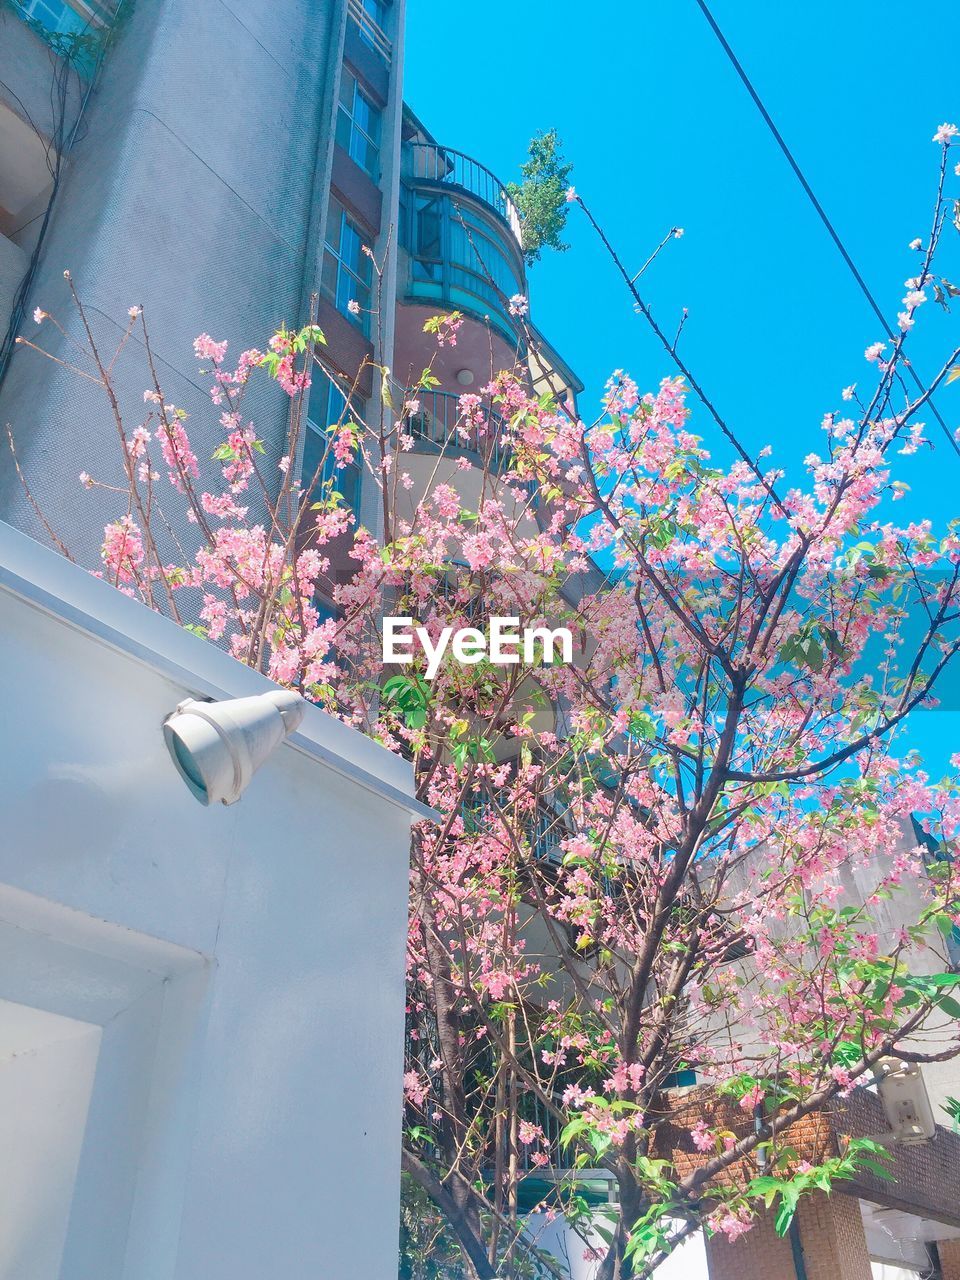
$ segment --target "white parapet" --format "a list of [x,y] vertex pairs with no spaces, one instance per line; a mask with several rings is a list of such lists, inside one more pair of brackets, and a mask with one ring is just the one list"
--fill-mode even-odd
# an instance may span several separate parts
[[419,815],[408,764],[310,706],[298,730],[269,755],[235,806],[199,806],[172,763],[161,728],[184,698],[246,698],[273,688],[265,679],[5,525],[0,525],[0,813],[0,1272],[6,1280],[291,1280],[379,1280],[396,1272],[407,875],[410,822]]

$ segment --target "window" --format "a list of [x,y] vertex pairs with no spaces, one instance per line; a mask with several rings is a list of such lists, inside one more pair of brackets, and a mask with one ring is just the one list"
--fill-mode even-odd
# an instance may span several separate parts
[[364,171],[376,180],[379,175],[379,153],[381,130],[381,112],[360,87],[356,77],[345,66],[341,73],[340,95],[336,131],[336,141]]
[[329,446],[330,436],[327,427],[352,420],[363,421],[367,407],[354,396],[348,412],[345,395],[318,369],[313,378],[309,397],[301,474],[301,482],[305,487],[312,486],[311,501],[319,501],[333,491],[339,492],[354,511],[358,508],[360,481],[360,469],[355,463],[339,467]]
[[359,0],[359,7],[368,21],[360,21],[358,25],[361,38],[366,44],[382,53],[381,44],[377,39],[378,33],[370,30],[371,21],[379,30],[379,34],[385,35],[387,22],[388,4],[385,0]]
[[692,1069],[686,1068],[671,1073],[664,1077],[662,1084],[663,1089],[678,1088],[686,1088],[694,1086],[697,1081],[696,1071]]
[[84,34],[93,32],[111,20],[115,5],[94,1],[85,4],[78,0],[71,3],[66,0],[17,0],[17,6],[23,16],[38,23],[46,30],[54,34]]
[[450,197],[427,195],[415,192],[406,207],[406,222],[402,223],[405,246],[410,250],[411,290],[413,296],[444,302],[448,305],[491,315],[508,334],[515,334],[516,327],[509,314],[508,299],[524,290],[521,273],[510,243],[496,226],[467,208],[453,209]]
[[[331,196],[329,204],[321,277],[321,289],[339,311],[360,327],[365,335],[369,336],[369,312],[371,304],[372,265],[369,255],[363,251],[367,246],[363,235],[336,198]],[[348,304],[354,300],[360,307],[360,315],[352,315]]]
[[370,18],[383,30],[385,30],[387,20],[388,0],[360,0],[361,7]]
[[[443,202],[440,198],[422,197],[418,196],[415,203],[414,250],[418,258],[426,263],[440,265],[443,257],[442,240],[442,226]],[[439,278],[439,273],[429,274],[424,278]]]

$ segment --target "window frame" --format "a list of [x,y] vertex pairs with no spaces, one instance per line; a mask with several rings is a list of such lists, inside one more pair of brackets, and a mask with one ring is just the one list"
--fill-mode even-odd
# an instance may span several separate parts
[[[363,249],[373,250],[364,231],[337,197],[331,194],[329,198],[323,248],[321,276],[321,292],[345,318],[361,330],[368,339],[371,325],[369,312],[373,294],[373,274],[372,259]],[[356,265],[343,253],[343,240],[345,232],[355,236],[358,242]],[[335,283],[332,294],[325,281],[327,258],[335,264]],[[350,296],[340,303],[341,287],[344,280],[349,282],[351,289]],[[356,300],[362,309],[360,315],[355,315],[349,311],[347,304],[351,300]],[[335,245],[331,239],[331,228],[334,221],[337,225],[337,240]]]
[[[356,463],[338,464],[329,442],[330,438],[327,428],[336,423],[350,420],[364,422],[368,406],[355,396],[348,396],[341,388],[340,381],[328,370],[321,373],[317,370],[307,400],[305,419],[305,433],[300,465],[300,483],[308,493],[310,503],[324,498],[324,485],[332,480],[334,489],[342,493],[346,504],[355,512],[359,511],[362,476],[361,468]],[[320,456],[323,460],[315,484],[311,484],[316,467],[307,472],[308,444],[313,437],[320,442]],[[338,404],[331,406],[331,396],[336,396]],[[323,401],[322,411],[319,406],[320,395]],[[318,397],[318,388],[323,388]],[[348,484],[353,490],[348,493]]]
[[[337,121],[335,131],[337,143],[366,174],[375,182],[379,181],[380,173],[381,145],[383,112],[370,93],[365,90],[356,74],[344,64],[341,69],[340,90],[338,94]],[[357,113],[358,100],[365,106],[375,127],[374,135],[358,120]],[[362,140],[359,148],[365,155],[368,148],[373,150],[374,160],[372,168],[355,153],[355,140]],[[344,102],[343,90],[345,81],[352,81],[351,102],[349,106]],[[346,146],[339,136],[341,117],[347,122],[347,141]]]

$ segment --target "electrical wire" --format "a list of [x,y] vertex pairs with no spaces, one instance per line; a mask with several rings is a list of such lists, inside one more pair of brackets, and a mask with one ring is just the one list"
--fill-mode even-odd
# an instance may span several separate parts
[[[890,341],[896,343],[897,339],[883,312],[795,158],[746,72],[716,21],[705,0],[695,0],[756,106],[831,238],[883,328]],[[927,403],[955,452],[960,456],[960,446],[931,399]],[[926,388],[912,364],[908,364],[909,373],[922,393]]]

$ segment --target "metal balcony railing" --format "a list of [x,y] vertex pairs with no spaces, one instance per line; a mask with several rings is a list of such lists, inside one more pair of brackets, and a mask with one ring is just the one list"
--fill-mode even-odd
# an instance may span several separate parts
[[413,179],[458,188],[472,195],[492,209],[508,224],[518,244],[522,243],[520,217],[516,206],[497,177],[487,168],[463,153],[431,143],[415,143],[411,145]]
[[368,13],[359,0],[348,0],[348,15],[356,25],[363,40],[375,50],[389,67],[392,60],[392,42],[372,16]]
[[505,423],[497,413],[485,411],[485,425],[482,429],[465,423],[459,405],[459,396],[445,392],[418,392],[419,408],[417,413],[408,418],[406,429],[414,438],[436,446],[443,453],[459,454],[468,453],[489,461],[491,467],[498,475],[507,469],[511,453],[504,443]]
[[[539,1126],[544,1136],[544,1141],[533,1144],[519,1144],[518,1153],[520,1168],[527,1172],[534,1171],[541,1166],[533,1159],[536,1153],[545,1151],[549,1158],[549,1166],[556,1170],[570,1167],[573,1152],[567,1153],[562,1146],[560,1139],[565,1123],[534,1093],[521,1094],[519,1110],[520,1119]],[[563,1112],[562,1104],[557,1096],[558,1108]]]

